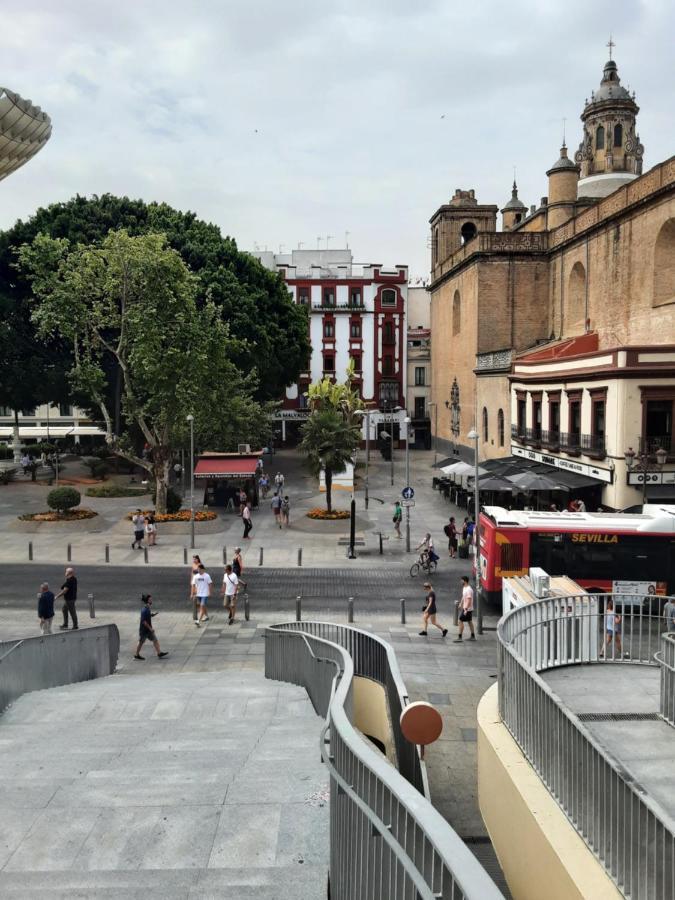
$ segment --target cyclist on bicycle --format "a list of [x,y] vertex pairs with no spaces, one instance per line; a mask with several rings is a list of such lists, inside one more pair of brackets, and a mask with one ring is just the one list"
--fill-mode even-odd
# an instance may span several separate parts
[[424,566],[428,561],[437,562],[439,557],[435,552],[433,540],[430,533],[426,533],[425,538],[416,549],[420,551],[420,561]]

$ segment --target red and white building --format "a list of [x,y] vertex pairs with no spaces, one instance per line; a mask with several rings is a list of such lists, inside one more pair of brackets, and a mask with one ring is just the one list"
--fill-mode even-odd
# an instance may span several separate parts
[[[278,255],[268,251],[256,251],[252,254],[266,266],[282,275],[295,302],[307,307],[309,314],[311,357],[297,384],[287,388],[280,417],[285,438],[285,421],[302,417],[307,406],[306,393],[310,384],[326,376],[343,381],[350,357],[354,362],[357,386],[366,405],[374,411],[371,417],[371,439],[376,438],[378,420],[391,420],[392,409],[405,406],[407,367],[406,313],[408,282],[408,267],[401,264],[389,269],[380,264],[354,265],[351,250],[298,250]],[[405,410],[395,413],[396,424],[402,426]]]

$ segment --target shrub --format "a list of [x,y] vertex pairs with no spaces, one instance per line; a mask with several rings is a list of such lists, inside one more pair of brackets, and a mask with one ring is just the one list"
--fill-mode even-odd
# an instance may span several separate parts
[[5,485],[12,481],[17,472],[17,468],[7,468],[9,469],[0,470],[0,484]]
[[93,478],[103,479],[109,471],[108,465],[106,461],[100,458],[94,457],[90,457],[83,460],[84,464],[90,471]]
[[47,503],[50,508],[62,513],[79,505],[81,500],[81,495],[75,488],[65,486],[56,488],[49,493],[47,497]]
[[[22,447],[22,452],[28,453],[30,455],[39,457],[43,453],[49,455],[55,452],[57,448],[56,444],[45,442],[39,442],[32,444],[26,445]],[[63,447],[59,445],[59,451],[63,452]]]
[[350,512],[345,510],[333,510],[329,513],[326,509],[319,507],[311,509],[306,515],[311,519],[320,520],[341,520],[350,518]]
[[0,445],[0,459],[2,460],[13,459],[13,450],[10,446],[6,445]]
[[[179,512],[182,505],[182,498],[173,488],[169,487],[167,489],[167,513],[172,514]],[[152,497],[153,504],[156,504],[156,491],[153,487]]]
[[92,497],[109,498],[142,496],[148,493],[148,489],[140,488],[127,487],[113,483],[111,484],[105,484],[88,488],[85,496]]

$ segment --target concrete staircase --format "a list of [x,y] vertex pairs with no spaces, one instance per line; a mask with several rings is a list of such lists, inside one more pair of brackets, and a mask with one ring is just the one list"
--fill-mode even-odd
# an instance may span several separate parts
[[125,674],[22,696],[0,719],[0,896],[4,898],[212,898],[297,900],[325,898],[328,863],[328,779],[319,757],[320,720],[316,717],[302,689],[265,680],[258,671],[162,675],[150,650],[142,676]]

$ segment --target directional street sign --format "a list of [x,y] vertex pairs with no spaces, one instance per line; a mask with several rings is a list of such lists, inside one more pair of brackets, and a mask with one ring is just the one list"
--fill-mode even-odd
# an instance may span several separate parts
[[405,508],[410,508],[415,507],[415,500],[413,499],[404,499],[402,502],[402,507]]
[[410,486],[406,486],[402,491],[402,497],[406,500],[410,500],[414,497],[415,493],[414,489]]

